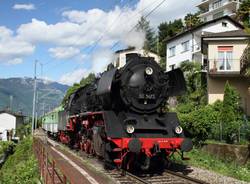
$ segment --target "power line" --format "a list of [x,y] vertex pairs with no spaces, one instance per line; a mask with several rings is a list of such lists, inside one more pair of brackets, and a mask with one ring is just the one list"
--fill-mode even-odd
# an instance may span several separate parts
[[[94,45],[91,49],[87,54],[89,54],[95,49],[98,44],[104,37],[107,32],[111,30],[114,24],[121,16],[124,12],[121,11],[120,13],[115,20],[114,20],[109,28],[110,29],[106,29],[99,39],[96,41]],[[154,1],[144,8],[138,12],[135,13],[138,14],[139,14],[146,10],[148,8],[156,2],[159,0],[156,0]],[[133,16],[129,19],[131,19],[135,16]],[[129,0],[131,1],[133,0]]]
[[[98,44],[104,37],[106,32],[110,30],[112,30],[111,29],[116,21],[119,19],[123,12],[120,12],[120,13],[117,18],[113,21],[110,27],[107,27],[110,29],[106,29],[99,38],[95,41],[93,46],[88,46],[83,49],[84,50],[90,47],[90,49],[87,53],[88,55],[92,53],[95,49]],[[146,18],[150,15],[163,4],[166,0],[163,0],[155,6],[151,11],[144,16],[142,17]],[[158,1],[159,0],[155,0],[147,6],[141,10],[137,12],[136,13],[136,14],[140,14],[141,13],[150,7]],[[125,35],[129,34],[131,32],[137,27],[138,23],[130,29]],[[112,49],[118,45],[120,41],[117,41],[111,46],[111,50]],[[75,67],[74,66],[74,70],[79,67],[80,64],[76,64],[78,65]],[[57,67],[59,65],[63,65],[60,63],[56,65],[53,68]],[[129,19],[131,19],[136,15],[134,15]],[[92,24],[91,29],[93,26],[95,24]],[[63,64],[67,63],[68,62],[64,62]],[[98,22],[100,20],[99,18]]]
[[[102,20],[102,16],[101,18],[97,20],[97,21],[92,24],[91,25],[85,32],[87,33],[88,31],[92,29],[95,24],[101,20]],[[104,34],[103,34],[93,43],[95,48],[99,42],[99,40],[100,42]],[[63,62],[65,63],[59,63],[55,65],[53,66],[55,67],[50,67],[50,68],[45,71],[48,71],[50,69],[54,68],[60,65],[62,66],[63,65],[68,62]],[[92,50],[91,46],[87,45],[89,46],[87,46],[80,50],[82,50],[82,51],[86,49],[90,48],[90,51],[89,51],[91,54]],[[120,13],[117,19],[122,15],[120,15],[122,12]],[[121,3],[123,2],[121,1],[120,0],[120,5],[122,5]],[[129,0],[131,4],[131,2],[134,0]],[[114,23],[113,21],[112,25]],[[48,61],[47,63],[49,63]]]
[[[155,6],[151,11],[144,16],[142,17],[146,18],[150,15],[166,1],[167,0],[163,0]],[[89,52],[87,53],[88,55],[93,52],[97,45],[103,38],[103,36],[106,34],[103,34],[95,43],[95,44]],[[138,12],[136,12],[136,14],[140,14],[141,13],[150,7],[158,1],[159,0],[156,0],[154,1],[144,8]],[[131,32],[137,27],[138,23],[137,23],[126,33],[125,34],[125,35],[129,34]],[[111,50],[116,46],[118,45],[120,41],[118,41],[112,45]],[[78,68],[80,64],[79,64],[75,67],[74,67],[73,71],[77,69]],[[119,18],[122,13],[123,12],[121,12],[118,17],[117,19]],[[133,15],[130,19],[134,17],[136,15]]]
[[[143,8],[143,9],[138,12],[136,12],[136,14],[140,14],[141,13],[157,2],[159,0],[156,0],[154,1],[147,6]],[[97,41],[94,46],[88,54],[89,54],[94,50],[97,45],[103,38],[106,32],[103,34],[102,34],[101,38],[97,40]],[[137,25],[137,24],[129,31],[130,33]],[[121,15],[123,12],[121,12],[117,18],[118,19]],[[134,19],[133,18],[135,15],[130,18],[130,19]],[[113,46],[112,47],[113,49]]]
[[[156,6],[148,13],[144,16],[142,17],[146,18],[151,15],[154,11],[160,7],[166,0],[162,0],[159,4],[156,5],[158,6]],[[139,24],[137,23],[130,31],[126,33],[126,35],[133,31],[137,26]],[[116,44],[115,42],[111,48],[112,49],[118,45],[120,41],[117,41]]]

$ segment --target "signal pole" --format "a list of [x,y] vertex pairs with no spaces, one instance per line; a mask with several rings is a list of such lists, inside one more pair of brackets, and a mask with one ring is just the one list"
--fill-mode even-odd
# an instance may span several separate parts
[[33,103],[32,118],[32,136],[34,133],[35,120],[36,106],[36,66],[38,61],[36,60],[35,59],[34,66],[34,88],[33,99]]

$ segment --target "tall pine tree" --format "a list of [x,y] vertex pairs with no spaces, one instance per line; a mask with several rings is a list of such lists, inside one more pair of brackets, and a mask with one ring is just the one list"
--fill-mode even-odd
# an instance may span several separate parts
[[154,33],[153,28],[150,27],[150,22],[148,21],[143,17],[142,16],[137,25],[137,29],[138,31],[142,31],[145,32],[145,40],[143,48],[144,50],[154,52],[156,53],[157,51],[157,39],[155,35],[155,31]]
[[240,97],[237,91],[231,86],[230,85],[228,81],[227,81],[225,85],[224,91],[224,95],[223,106],[221,110],[220,120],[222,124],[223,129],[222,131],[224,135],[224,138],[226,138],[226,142],[229,143],[233,143],[236,138],[237,133],[238,135],[238,130],[242,122],[242,112],[239,104],[240,98]]

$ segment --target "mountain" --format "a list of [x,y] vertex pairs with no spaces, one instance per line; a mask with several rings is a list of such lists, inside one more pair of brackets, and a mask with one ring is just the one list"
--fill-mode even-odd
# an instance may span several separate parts
[[[22,111],[26,115],[32,115],[33,93],[33,87],[34,79],[25,77],[26,78],[16,78],[0,79],[0,110],[8,108],[11,106],[11,110],[16,111]],[[37,83],[38,99],[37,103],[38,115],[40,115],[47,111],[51,110],[60,104],[69,86],[55,82],[49,81],[47,80],[37,79]]]

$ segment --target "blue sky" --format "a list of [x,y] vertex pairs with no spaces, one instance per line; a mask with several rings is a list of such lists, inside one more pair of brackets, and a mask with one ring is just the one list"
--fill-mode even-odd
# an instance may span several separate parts
[[[128,33],[130,29],[134,26],[140,17],[146,14],[158,4],[162,0],[59,0],[50,1],[46,0],[21,0],[17,1],[9,0],[0,0],[0,78],[33,76],[34,60],[38,60],[38,75],[49,80],[57,81],[68,84],[79,81],[82,77],[86,76],[91,72],[101,72],[106,65],[112,60],[112,54],[114,50],[126,47],[126,45],[134,45],[138,47],[143,40],[143,35],[135,32]],[[162,6],[148,18],[154,28],[161,22],[183,17],[186,13],[195,11],[199,0],[185,1],[189,3],[176,4],[176,0],[166,0]],[[119,45],[112,49],[110,48],[119,40]],[[43,75],[41,76],[41,65],[43,65]]]

